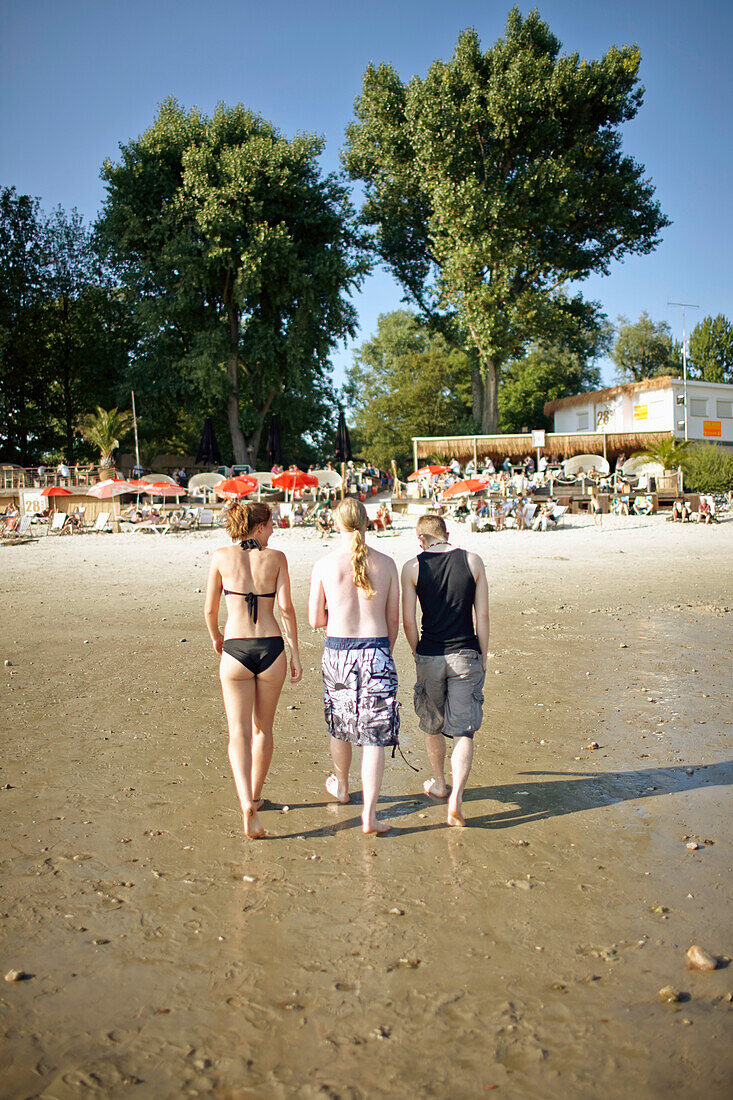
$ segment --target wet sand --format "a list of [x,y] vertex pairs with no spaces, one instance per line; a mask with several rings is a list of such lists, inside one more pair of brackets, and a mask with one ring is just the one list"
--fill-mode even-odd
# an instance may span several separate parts
[[[0,550],[4,698],[0,801],[2,807],[0,965],[31,977],[1,986],[0,1094],[5,1098],[138,1097],[401,1097],[474,1098],[491,1091],[511,1098],[728,1097],[733,1079],[733,966],[705,973],[686,970],[684,952],[695,942],[719,957],[731,955],[731,624],[733,620],[733,518],[711,528],[671,525],[660,519],[607,518],[601,532],[580,516],[557,532],[474,535],[456,527],[453,541],[484,554],[491,588],[492,636],[484,718],[464,806],[468,829],[445,829],[445,807],[421,794],[429,773],[413,713],[411,657],[403,637],[395,649],[402,697],[402,746],[417,775],[398,758],[388,761],[379,814],[394,826],[384,839],[361,835],[359,795],[346,807],[330,805],[322,783],[330,768],[318,670],[323,638],[306,627],[309,568],[324,547],[313,532],[284,532],[273,541],[289,555],[301,635],[304,682],[282,692],[262,842],[245,842],[226,755],[226,734],[216,667],[200,611],[209,557],[224,535],[68,537]],[[418,549],[408,533],[375,543],[402,563]],[[657,991],[670,984],[686,997],[676,1005],[661,1004]]]

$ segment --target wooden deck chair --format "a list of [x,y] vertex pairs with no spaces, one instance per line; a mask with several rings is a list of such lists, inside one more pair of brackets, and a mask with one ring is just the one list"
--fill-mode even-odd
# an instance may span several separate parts
[[20,517],[11,517],[5,520],[4,524],[0,533],[1,537],[10,536],[16,532],[20,523]]
[[550,520],[554,527],[558,527],[564,524],[564,516],[568,509],[566,505],[564,506],[556,505],[550,517]]
[[199,515],[198,524],[198,528],[212,528],[214,524],[213,510],[208,508],[202,508]]
[[51,526],[48,532],[49,535],[59,535],[67,532],[67,521],[68,517],[65,512],[58,511],[54,514]]

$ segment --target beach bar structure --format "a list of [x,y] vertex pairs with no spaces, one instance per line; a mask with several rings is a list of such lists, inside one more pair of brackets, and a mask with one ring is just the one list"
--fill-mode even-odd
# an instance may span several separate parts
[[710,442],[733,450],[733,385],[680,379],[665,376],[636,383],[629,383],[548,402],[544,407],[545,417],[553,416],[554,431],[539,433],[542,443],[538,446],[538,432],[493,435],[413,437],[414,470],[432,459],[456,459],[463,465],[471,459],[477,464],[485,457],[491,458],[495,465],[506,457],[520,465],[523,456],[539,453],[564,459],[581,454],[599,454],[613,462],[621,453],[627,457],[665,438]]

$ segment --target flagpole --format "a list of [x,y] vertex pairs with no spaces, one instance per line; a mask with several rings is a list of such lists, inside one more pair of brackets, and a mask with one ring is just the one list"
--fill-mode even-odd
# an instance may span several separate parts
[[132,407],[133,419],[135,443],[136,463],[139,468],[140,462],[136,416],[134,392],[131,389]]

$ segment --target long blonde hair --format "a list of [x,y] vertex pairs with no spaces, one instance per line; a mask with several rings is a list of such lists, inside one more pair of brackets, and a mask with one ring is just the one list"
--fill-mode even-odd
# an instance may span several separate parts
[[340,527],[345,533],[352,533],[352,546],[351,561],[354,584],[365,592],[366,598],[370,599],[377,594],[368,576],[367,569],[368,549],[364,537],[368,521],[367,513],[363,505],[356,498],[346,497],[337,504],[333,511],[334,519],[338,519]]

